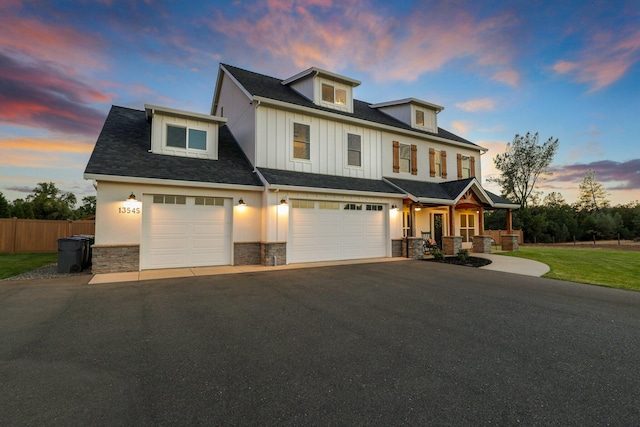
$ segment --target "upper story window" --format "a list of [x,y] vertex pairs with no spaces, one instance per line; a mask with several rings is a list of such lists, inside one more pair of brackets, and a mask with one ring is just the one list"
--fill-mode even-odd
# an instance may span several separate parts
[[408,144],[402,144],[402,142],[399,146],[399,160],[400,172],[407,172],[407,173],[411,172],[411,146]]
[[342,105],[346,105],[347,101],[347,93],[345,89],[337,88],[332,85],[322,83],[322,101],[335,104]]
[[207,136],[206,131],[171,125],[167,125],[167,135],[166,146],[171,147],[187,149],[207,150],[206,144]]
[[347,145],[348,143],[347,152],[347,162],[348,166],[354,166],[358,167],[362,166],[362,146],[361,135],[348,133],[347,136]]
[[415,113],[415,118],[416,126],[421,126],[421,127],[425,126],[425,118],[424,111],[420,110],[416,110]]
[[472,177],[471,176],[471,161],[469,156],[462,156],[461,159],[461,176],[463,179]]
[[305,124],[298,123],[294,123],[293,140],[293,157],[296,159],[310,160],[310,126]]
[[417,166],[417,145],[413,144],[403,144],[398,141],[393,141],[393,172],[396,173],[402,172],[406,173],[410,173],[413,175],[417,175],[418,171]]
[[442,162],[441,151],[439,150],[435,150],[434,153],[434,168],[435,176],[438,177],[442,177]]

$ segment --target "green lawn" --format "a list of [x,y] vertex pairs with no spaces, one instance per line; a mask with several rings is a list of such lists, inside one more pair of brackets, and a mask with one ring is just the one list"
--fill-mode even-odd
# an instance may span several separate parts
[[0,280],[14,276],[30,270],[32,270],[45,265],[58,262],[58,253],[33,253],[31,254],[0,254]]
[[640,291],[640,252],[636,251],[609,250],[603,249],[582,249],[521,246],[517,252],[506,252],[501,254],[504,255],[530,259],[542,262],[550,266],[550,271],[542,277],[630,290]]

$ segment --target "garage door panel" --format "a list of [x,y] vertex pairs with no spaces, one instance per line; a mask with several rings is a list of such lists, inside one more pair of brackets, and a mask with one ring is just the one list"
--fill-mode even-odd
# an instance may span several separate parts
[[344,204],[340,204],[340,209],[308,209],[292,207],[290,213],[291,228],[289,258],[290,262],[303,262],[380,257],[386,256],[386,230],[384,211],[348,210],[343,209]]
[[230,249],[231,233],[231,205],[226,202],[227,206],[208,206],[194,205],[194,197],[187,197],[184,205],[176,205],[160,203],[152,203],[153,197],[149,196],[144,198],[145,204],[143,212],[143,246],[141,250],[141,269],[158,268],[187,267],[222,265],[227,265],[231,263]]

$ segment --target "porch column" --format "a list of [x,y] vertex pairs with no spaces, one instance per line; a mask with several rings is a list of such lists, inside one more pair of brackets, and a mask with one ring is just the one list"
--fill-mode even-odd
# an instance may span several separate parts
[[513,233],[512,226],[512,211],[511,209],[507,209],[506,220],[506,224],[507,234],[511,234]]
[[479,230],[478,235],[484,235],[484,208],[481,206],[478,211],[479,212],[478,223]]
[[455,235],[454,226],[454,206],[449,206],[449,236],[453,236]]

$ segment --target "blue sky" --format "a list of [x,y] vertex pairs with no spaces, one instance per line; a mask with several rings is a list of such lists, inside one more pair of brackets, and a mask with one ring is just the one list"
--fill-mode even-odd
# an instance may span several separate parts
[[[640,4],[636,1],[509,1],[405,1],[297,0],[184,2],[180,1],[74,1],[32,2],[4,0],[0,5],[0,190],[8,200],[26,197],[39,182],[52,181],[61,189],[81,197],[96,194],[91,183],[82,179],[83,171],[111,104],[142,109],[145,102],[208,114],[220,61],[285,79],[313,65],[363,81],[354,96],[370,103],[413,97],[444,106],[438,125],[491,150],[481,158],[484,180],[495,173],[492,160],[518,133],[539,132],[541,142],[554,136],[561,144],[551,168],[553,174],[539,186],[544,192],[559,191],[570,204],[576,200],[578,186],[589,169],[595,170],[614,205],[640,200]],[[498,188],[486,183],[488,189],[498,192]]]

